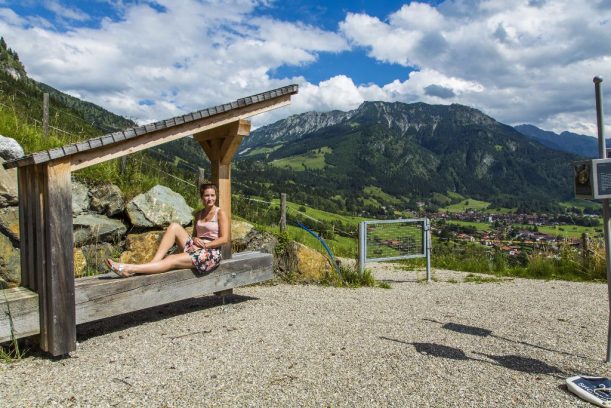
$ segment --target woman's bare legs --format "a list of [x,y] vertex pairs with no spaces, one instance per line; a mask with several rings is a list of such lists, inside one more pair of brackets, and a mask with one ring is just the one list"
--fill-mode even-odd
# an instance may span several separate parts
[[123,265],[123,271],[126,275],[135,273],[140,274],[153,274],[165,272],[176,269],[184,269],[193,267],[192,258],[188,253],[171,254],[161,260],[142,264],[122,264],[111,260],[107,260],[114,269],[118,270],[120,265]]
[[186,242],[190,236],[186,230],[178,223],[171,223],[168,227],[163,236],[160,242],[159,248],[156,252],[155,256],[152,258],[151,263],[161,261],[165,256],[170,248],[175,244],[178,246],[180,253],[184,248]]

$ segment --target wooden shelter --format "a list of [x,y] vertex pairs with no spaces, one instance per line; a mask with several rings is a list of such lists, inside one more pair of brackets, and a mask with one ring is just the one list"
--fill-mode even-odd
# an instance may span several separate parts
[[82,323],[188,298],[201,294],[217,292],[268,279],[273,276],[271,255],[258,253],[240,254],[232,259],[230,243],[223,248],[224,262],[210,275],[198,277],[190,270],[175,271],[157,275],[138,276],[128,279],[74,278],[71,172],[80,169],[191,135],[199,142],[211,162],[213,182],[219,187],[219,206],[225,210],[231,221],[231,162],[243,138],[249,134],[251,124],[245,118],[288,105],[292,96],[298,92],[298,85],[291,85],[166,120],[109,134],[86,141],[44,151],[6,162],[5,169],[18,168],[21,268],[21,287],[2,291],[4,296],[0,296],[0,342],[40,333],[40,347],[55,356],[66,354],[76,349],[76,324]]

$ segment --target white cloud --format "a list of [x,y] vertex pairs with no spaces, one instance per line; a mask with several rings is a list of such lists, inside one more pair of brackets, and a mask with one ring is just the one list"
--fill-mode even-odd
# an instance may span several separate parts
[[[57,0],[48,0],[46,5],[67,21],[79,22],[79,26],[62,32],[53,29],[51,23],[38,17],[22,17],[7,8],[0,8],[0,29],[10,46],[17,50],[30,75],[57,88],[99,104],[114,112],[145,122],[169,117],[296,82],[300,84],[300,91],[290,107],[256,118],[256,125],[306,110],[353,109],[366,100],[442,103],[460,103],[473,106],[508,124],[531,123],[553,130],[585,131],[594,125],[592,76],[611,77],[611,5],[608,1],[532,0],[446,0],[437,8],[418,2],[408,3],[383,19],[363,13],[347,13],[336,33],[299,22],[287,22],[264,16],[266,7],[274,7],[271,1],[241,0],[156,0],[146,0],[130,3],[119,0],[109,0],[117,9],[120,20],[103,19],[97,28],[82,27],[86,14]],[[408,78],[398,78],[380,86],[374,84],[358,85],[340,70],[317,84],[309,83],[302,77],[274,79],[269,74],[284,66],[298,67],[316,62],[321,53],[350,52],[351,47],[365,49],[369,56],[383,63],[394,63],[417,68]]]

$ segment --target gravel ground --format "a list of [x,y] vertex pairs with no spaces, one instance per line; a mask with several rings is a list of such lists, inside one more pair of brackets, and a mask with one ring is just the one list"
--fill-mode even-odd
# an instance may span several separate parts
[[375,267],[376,278],[389,281],[392,289],[371,288],[349,289],[279,284],[239,288],[223,302],[219,297],[208,296],[81,326],[78,331],[78,350],[69,358],[53,360],[37,354],[11,364],[0,363],[0,407],[42,406],[137,406],[160,407],[240,406],[390,406],[411,407],[434,406],[494,406],[561,407],[592,406],[567,392],[563,379],[576,374],[611,376],[610,367],[605,362],[608,309],[606,284],[511,279],[493,283],[463,283],[464,272],[435,271],[437,281],[430,284],[421,283],[424,273],[402,271],[386,264]]

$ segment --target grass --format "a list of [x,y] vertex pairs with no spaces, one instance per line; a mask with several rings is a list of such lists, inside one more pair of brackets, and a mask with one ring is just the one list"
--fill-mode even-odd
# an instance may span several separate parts
[[276,167],[288,168],[294,171],[303,171],[307,169],[324,169],[326,166],[325,159],[325,155],[332,153],[332,149],[328,147],[321,147],[323,148],[316,149],[303,154],[281,159],[273,160],[270,164]]
[[342,265],[340,268],[340,274],[333,272],[325,277],[321,283],[327,285],[337,287],[347,287],[351,288],[366,287],[377,287],[386,289],[390,289],[391,285],[387,282],[382,282],[376,281],[371,270],[366,268],[362,274],[360,274],[357,266],[352,266]]
[[487,283],[500,283],[506,281],[506,280],[498,278],[499,277],[489,276],[485,276],[470,274],[469,274],[464,278],[464,282],[469,283],[474,283],[478,284]]
[[462,200],[458,203],[447,206],[441,210],[449,212],[463,212],[469,209],[479,210],[483,210],[487,209],[490,204],[489,202],[481,201],[470,198]]
[[[357,254],[357,244],[356,239],[341,236],[336,234],[334,239],[327,239],[323,238],[335,256],[348,257],[355,258]],[[287,232],[289,239],[299,242],[322,253],[326,253],[321,243],[314,237],[306,231],[299,227],[287,225]],[[278,231],[278,227],[274,226],[256,224],[256,229],[276,234]]]
[[14,337],[14,325],[10,308],[10,304],[6,296],[6,292],[3,291],[5,299],[5,303],[7,307],[6,313],[9,320],[10,329],[11,335],[11,340],[7,348],[0,346],[0,361],[8,362],[12,362],[23,358],[25,354],[25,351],[21,350],[19,344],[18,340]]
[[384,192],[380,187],[374,186],[367,186],[363,188],[363,193],[379,201],[394,205],[399,205],[402,203],[401,200]]

